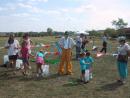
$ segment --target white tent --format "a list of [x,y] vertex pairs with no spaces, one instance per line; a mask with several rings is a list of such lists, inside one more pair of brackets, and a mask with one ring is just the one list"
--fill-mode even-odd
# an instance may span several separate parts
[[76,34],[82,34],[89,35],[89,33],[84,31],[77,31]]

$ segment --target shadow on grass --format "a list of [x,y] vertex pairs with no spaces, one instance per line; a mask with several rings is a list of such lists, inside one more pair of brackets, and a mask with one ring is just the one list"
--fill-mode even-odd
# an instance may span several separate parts
[[68,82],[69,83],[63,84],[63,87],[68,87],[81,85],[83,84],[83,81],[82,83],[80,79],[70,78]]
[[0,75],[0,80],[17,80],[21,78],[20,76],[14,76],[16,75],[12,76],[8,75],[10,74],[5,73]]
[[114,83],[107,84],[101,87],[101,90],[106,91],[112,91],[117,89],[121,86],[123,85],[121,84],[116,82],[112,82]]
[[53,79],[59,77],[57,74],[51,74],[51,75],[43,77],[36,77],[36,75],[32,75],[31,77],[24,77],[19,80],[22,81],[39,81],[44,80]]

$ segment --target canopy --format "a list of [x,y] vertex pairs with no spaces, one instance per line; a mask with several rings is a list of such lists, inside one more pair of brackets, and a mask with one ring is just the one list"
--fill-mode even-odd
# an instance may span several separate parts
[[89,35],[89,33],[84,31],[77,31],[76,34],[82,34]]

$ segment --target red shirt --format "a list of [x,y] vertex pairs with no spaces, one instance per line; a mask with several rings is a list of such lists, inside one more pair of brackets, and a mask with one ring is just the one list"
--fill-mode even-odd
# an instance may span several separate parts
[[22,58],[28,58],[29,56],[29,51],[28,53],[29,49],[27,47],[23,47],[22,46],[21,51]]

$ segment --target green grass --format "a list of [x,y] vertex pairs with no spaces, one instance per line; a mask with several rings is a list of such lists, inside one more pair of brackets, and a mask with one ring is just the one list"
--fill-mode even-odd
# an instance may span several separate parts
[[[17,72],[17,75],[13,76],[11,70],[8,70],[5,68],[0,67],[0,98],[130,98],[130,88],[129,84],[130,80],[130,76],[129,74],[127,84],[120,86],[115,83],[117,78],[118,78],[118,74],[116,64],[116,60],[114,57],[110,56],[105,56],[100,58],[95,58],[95,61],[93,67],[94,72],[93,70],[94,77],[92,81],[90,83],[86,84],[82,84],[77,82],[79,78],[80,74],[80,69],[79,62],[74,60],[72,61],[73,63],[73,73],[75,73],[71,76],[57,76],[57,72],[58,64],[56,64],[50,65],[50,76],[46,78],[43,78],[37,79],[35,75],[35,70],[36,66],[34,62],[31,62],[32,68],[30,77],[26,77],[22,76],[20,72]],[[58,40],[53,37],[44,37],[42,38],[32,38],[35,44],[37,42],[45,43],[49,43]],[[115,41],[110,41],[111,49],[109,49],[109,52],[115,51],[118,43]],[[4,50],[0,50],[0,62],[2,65],[3,59],[3,55],[6,54],[6,50],[2,49]],[[0,38],[0,44],[2,47],[7,39],[8,38]],[[98,38],[95,43],[96,45],[101,46],[101,42]],[[92,44],[93,43],[89,43],[87,47],[91,50]],[[73,51],[73,59],[75,56],[75,51]],[[130,66],[128,66],[129,72],[130,74]]]

